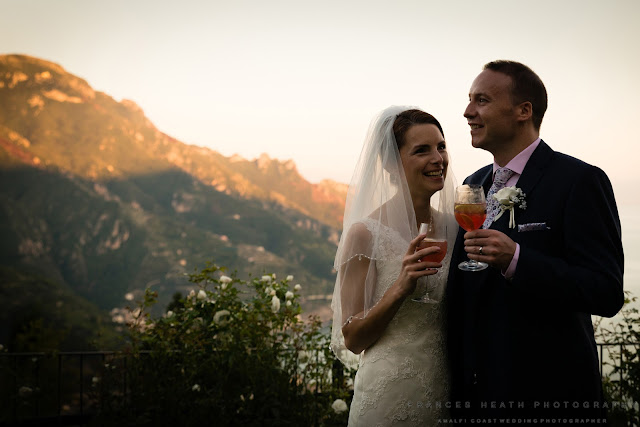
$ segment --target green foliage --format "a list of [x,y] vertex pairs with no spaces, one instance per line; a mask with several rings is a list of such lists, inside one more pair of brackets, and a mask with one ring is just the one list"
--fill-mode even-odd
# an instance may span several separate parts
[[[355,372],[334,371],[337,362],[329,347],[330,337],[321,331],[319,318],[311,317],[306,322],[300,319],[300,286],[291,287],[291,277],[277,281],[275,274],[241,280],[234,273],[230,277],[220,275],[225,270],[211,263],[201,271],[190,275],[189,280],[198,287],[183,298],[175,295],[168,311],[160,317],[152,318],[151,309],[157,302],[158,294],[147,288],[144,298],[133,312],[130,324],[131,340],[131,358],[127,367],[129,390],[124,405],[120,393],[104,394],[105,410],[98,418],[99,422],[112,422],[120,420],[137,425],[205,425],[216,419],[216,425],[294,426],[311,425],[346,425],[348,411],[337,413],[331,406],[339,398],[349,403],[351,394],[345,385]],[[112,384],[117,376],[105,378],[106,383],[113,385],[103,390],[122,390]]]
[[612,425],[631,425],[631,423],[640,421],[640,412],[637,406],[640,402],[640,312],[635,304],[638,297],[631,297],[627,290],[625,304],[620,312],[621,320],[605,326],[600,317],[594,322],[596,342],[607,344],[603,349],[603,366],[605,373],[603,380],[603,387],[606,400],[614,403],[614,407],[609,411],[609,418]]
[[4,302],[3,309],[0,313],[0,343],[12,352],[40,352],[101,350],[105,348],[117,350],[124,342],[109,318],[108,313],[102,312],[95,306],[77,295],[69,288],[53,281],[14,269],[0,266],[0,300]]

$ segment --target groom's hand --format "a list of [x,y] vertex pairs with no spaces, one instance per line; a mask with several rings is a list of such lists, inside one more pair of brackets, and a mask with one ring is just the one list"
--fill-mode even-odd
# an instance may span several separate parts
[[485,262],[503,272],[507,270],[516,250],[516,243],[506,235],[499,231],[491,229],[480,229],[465,233],[464,238],[465,249],[469,258],[478,261]]

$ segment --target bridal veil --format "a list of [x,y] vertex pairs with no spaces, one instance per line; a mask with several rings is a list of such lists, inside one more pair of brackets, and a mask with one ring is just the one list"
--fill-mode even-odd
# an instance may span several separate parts
[[[393,130],[393,126],[398,114],[417,107],[391,106],[378,114],[373,120],[368,130],[362,151],[349,186],[343,221],[343,230],[336,254],[334,265],[337,275],[332,302],[333,320],[331,347],[338,358],[349,367],[357,367],[358,358],[345,347],[342,327],[351,317],[364,318],[377,301],[374,296],[376,283],[376,261],[384,261],[384,252],[379,250],[380,228],[387,227],[399,234],[408,243],[418,235],[418,229],[413,205]],[[458,228],[453,217],[455,181],[452,171],[448,168],[443,189],[431,197],[432,212],[440,220],[447,221],[448,258],[449,260]],[[442,297],[447,272],[441,272],[428,280],[436,280]],[[364,268],[368,268],[364,284],[349,279],[362,276]],[[366,228],[361,221],[370,218],[377,229]]]

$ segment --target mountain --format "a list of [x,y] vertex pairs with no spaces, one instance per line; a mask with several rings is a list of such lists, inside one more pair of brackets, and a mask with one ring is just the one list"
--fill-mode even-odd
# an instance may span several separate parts
[[37,275],[69,289],[104,311],[125,305],[124,294],[132,293],[138,297],[148,285],[160,292],[162,302],[167,302],[174,291],[188,292],[192,287],[183,276],[211,260],[236,270],[241,277],[270,271],[280,275],[293,274],[308,295],[305,310],[311,312],[329,305],[325,296],[331,293],[335,275],[332,268],[347,186],[327,180],[313,185],[301,177],[292,161],[281,162],[264,155],[254,160],[224,156],[212,150],[183,143],[157,130],[133,101],[118,102],[52,62],[21,55],[0,55],[0,266]]
[[276,202],[335,228],[340,228],[347,186],[328,181],[313,185],[302,178],[291,160],[281,162],[270,158],[265,154],[254,160],[247,160],[238,156],[226,157],[210,149],[184,144],[161,132],[146,118],[143,111],[132,101],[117,102],[104,93],[94,91],[85,81],[68,73],[58,65],[38,59],[19,55],[0,56],[0,72],[4,74],[4,79],[0,79],[0,90],[3,90],[1,132],[15,145],[24,149],[32,155],[33,164],[55,165],[62,170],[91,179],[110,179],[129,176],[172,167],[180,169],[219,191],[252,199]]

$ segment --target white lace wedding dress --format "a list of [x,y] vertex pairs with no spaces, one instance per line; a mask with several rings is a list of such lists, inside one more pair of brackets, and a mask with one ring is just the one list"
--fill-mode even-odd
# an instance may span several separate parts
[[[362,354],[354,384],[354,397],[350,407],[349,426],[367,426],[414,425],[425,426],[436,425],[441,418],[447,418],[448,374],[445,356],[443,323],[445,314],[441,304],[428,304],[414,302],[407,298],[380,338]],[[401,260],[409,245],[398,233],[387,227],[381,226],[380,251],[398,255],[387,261],[377,262],[377,281],[375,294],[377,301],[395,281],[400,273]],[[373,218],[362,221],[371,232],[375,229]],[[438,276],[446,274],[448,267],[445,263]],[[446,279],[432,276],[428,280]]]

